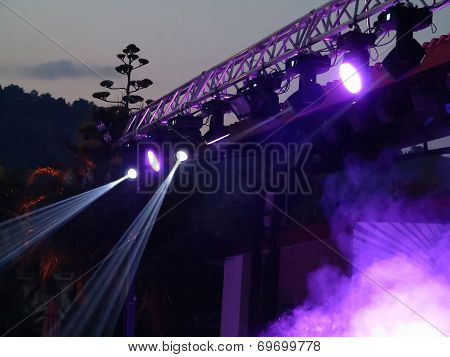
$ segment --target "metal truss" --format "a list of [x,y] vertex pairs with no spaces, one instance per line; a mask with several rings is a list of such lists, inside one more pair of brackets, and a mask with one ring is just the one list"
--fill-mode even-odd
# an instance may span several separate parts
[[[169,118],[181,113],[191,113],[199,108],[202,103],[214,97],[224,97],[235,94],[237,90],[245,85],[246,81],[254,76],[263,69],[281,71],[284,67],[283,61],[295,55],[300,51],[308,51],[313,52],[334,50],[334,39],[341,31],[372,17],[399,1],[395,0],[333,0],[318,8],[260,41],[201,74],[141,110],[131,117],[120,140],[125,142],[131,139],[138,139],[146,134],[149,127],[157,122],[165,124]],[[448,0],[417,0],[413,2],[420,6],[428,6],[436,9],[449,4]]]

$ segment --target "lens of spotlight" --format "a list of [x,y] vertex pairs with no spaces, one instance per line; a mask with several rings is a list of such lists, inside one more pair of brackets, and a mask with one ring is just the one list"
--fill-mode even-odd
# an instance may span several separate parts
[[136,170],[132,168],[130,168],[129,170],[128,168],[127,174],[127,178],[131,179],[133,180],[137,178],[138,174]]
[[160,164],[155,154],[152,150],[148,150],[147,153],[148,162],[153,170],[157,172],[161,171],[160,170]]
[[340,65],[339,71],[341,80],[346,89],[351,93],[355,94],[360,92],[362,88],[362,81],[361,76],[358,71],[353,64],[347,62]]
[[182,150],[178,150],[175,155],[177,160],[181,162],[183,162],[187,160],[188,159],[188,155],[186,151]]
[[344,86],[350,93],[354,94],[358,93],[366,86],[370,83],[370,74],[368,70],[370,59],[369,49],[376,47],[377,33],[364,33],[356,30],[352,30],[339,36],[337,40],[337,47],[339,51],[344,51],[345,53],[342,63],[339,68],[340,78]]

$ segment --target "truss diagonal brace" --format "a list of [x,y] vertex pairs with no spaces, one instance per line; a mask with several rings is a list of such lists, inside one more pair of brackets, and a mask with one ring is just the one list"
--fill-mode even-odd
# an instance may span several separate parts
[[[134,138],[139,139],[140,135],[145,133],[150,126],[157,122],[164,123],[170,118],[182,112],[191,112],[204,102],[220,94],[232,95],[240,88],[245,85],[246,81],[264,68],[279,70],[282,62],[302,50],[315,51],[326,48],[330,49],[330,43],[333,38],[346,28],[378,14],[399,0],[333,0],[316,9],[260,41],[201,74],[146,107],[131,117],[120,140],[124,142]],[[416,0],[418,6],[429,6],[435,9],[449,5],[449,0]]]

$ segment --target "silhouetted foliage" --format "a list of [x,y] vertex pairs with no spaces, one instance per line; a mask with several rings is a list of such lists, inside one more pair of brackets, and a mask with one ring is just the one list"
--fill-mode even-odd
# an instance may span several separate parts
[[46,165],[57,162],[65,162],[71,158],[72,154],[66,148],[65,142],[76,140],[77,130],[81,123],[91,118],[96,108],[94,104],[83,99],[76,100],[72,104],[68,103],[62,98],[55,99],[48,93],[39,95],[37,91],[26,92],[20,87],[16,85],[11,85],[0,89],[0,124],[2,129],[0,133],[0,164],[9,168],[21,171],[29,170],[41,165]]
[[152,85],[153,83],[150,79],[136,80],[131,80],[131,75],[133,71],[148,64],[150,62],[146,59],[140,57],[137,53],[141,51],[136,45],[130,44],[116,56],[122,63],[114,68],[120,74],[126,77],[126,82],[125,87],[115,86],[113,80],[104,80],[100,82],[100,86],[113,90],[118,90],[121,94],[121,100],[114,100],[108,99],[111,93],[109,92],[99,92],[93,93],[93,97],[97,99],[105,102],[117,104],[123,107],[126,113],[128,114],[134,109],[139,109],[136,107],[129,107],[132,105],[140,103],[144,101],[143,97],[133,94]]

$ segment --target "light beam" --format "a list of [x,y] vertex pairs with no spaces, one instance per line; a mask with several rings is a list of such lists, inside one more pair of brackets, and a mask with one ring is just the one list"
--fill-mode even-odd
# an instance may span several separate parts
[[125,176],[120,179],[102,186],[39,209],[9,220],[0,224],[0,270],[19,257],[26,251],[44,238],[50,235],[96,200],[116,186],[128,177]]
[[134,278],[142,256],[157,218],[167,190],[180,163],[178,161],[168,176],[125,233],[104,260],[105,262],[95,271],[71,306],[65,318],[59,322],[60,336],[111,336],[127,296],[131,283]]

